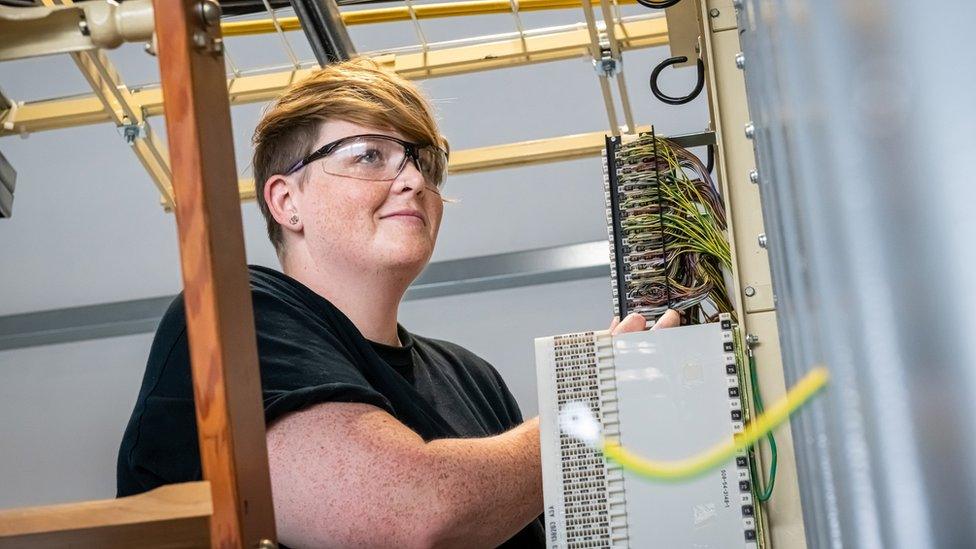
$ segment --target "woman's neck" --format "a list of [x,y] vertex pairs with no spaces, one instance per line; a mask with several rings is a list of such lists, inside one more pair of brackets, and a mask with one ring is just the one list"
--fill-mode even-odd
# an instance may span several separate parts
[[368,340],[392,346],[400,346],[397,330],[397,318],[400,301],[413,278],[404,275],[398,276],[391,271],[378,269],[371,272],[352,272],[321,266],[310,261],[289,260],[287,256],[281,260],[284,273],[300,282],[329,301],[345,314]]

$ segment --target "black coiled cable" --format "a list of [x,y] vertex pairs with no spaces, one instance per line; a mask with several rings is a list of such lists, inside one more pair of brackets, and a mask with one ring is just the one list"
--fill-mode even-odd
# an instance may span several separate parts
[[638,3],[643,6],[654,9],[664,9],[678,4],[682,0],[665,0],[661,1],[647,0],[637,0],[637,4]]
[[658,86],[657,81],[662,70],[668,66],[680,63],[685,63],[688,59],[684,56],[667,58],[653,69],[650,76],[650,85],[653,95],[664,103],[672,105],[680,105],[685,104],[695,99],[702,92],[704,85],[704,65],[700,57],[697,61],[698,79],[695,87],[688,95],[681,97],[675,97],[669,96],[662,92]]

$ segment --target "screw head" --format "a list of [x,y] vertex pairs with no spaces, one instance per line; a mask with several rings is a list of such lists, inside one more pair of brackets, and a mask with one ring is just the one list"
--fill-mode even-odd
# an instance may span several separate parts
[[765,233],[760,233],[757,238],[758,243],[759,247],[765,249],[767,246],[767,239]]
[[734,59],[735,65],[739,70],[744,69],[745,63],[744,53],[740,52],[735,55]]
[[754,287],[750,286],[746,286],[744,289],[744,294],[748,297],[752,297],[756,295],[756,291]]
[[721,11],[716,8],[711,8],[708,13],[710,17],[715,18],[719,17]]
[[748,175],[750,182],[754,184],[758,184],[759,182],[759,175],[757,170],[753,169],[754,170],[750,170]]
[[754,334],[747,334],[746,338],[745,338],[747,345],[751,346],[757,344],[760,340],[759,336]]
[[744,125],[744,133],[746,138],[752,140],[755,136],[755,125],[751,121]]
[[197,4],[197,10],[201,20],[205,27],[210,27],[219,23],[221,12],[221,6],[212,0],[203,0]]

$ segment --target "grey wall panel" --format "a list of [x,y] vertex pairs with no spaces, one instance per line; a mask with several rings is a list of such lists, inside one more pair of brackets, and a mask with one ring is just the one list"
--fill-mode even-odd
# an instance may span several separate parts
[[16,507],[115,497],[116,456],[125,426],[133,407],[140,387],[152,334],[141,334],[116,338],[14,350],[0,352],[0,508]]
[[972,90],[976,88],[976,58],[967,37],[976,6],[963,0],[938,2],[821,0],[817,1],[746,1],[740,14],[751,113],[757,127],[757,153],[783,350],[790,382],[816,363],[826,363],[833,375],[830,391],[793,422],[807,531],[811,547],[972,547],[976,542],[976,414],[976,353],[973,349],[976,265],[976,220],[969,211],[976,200],[969,163],[976,155]]

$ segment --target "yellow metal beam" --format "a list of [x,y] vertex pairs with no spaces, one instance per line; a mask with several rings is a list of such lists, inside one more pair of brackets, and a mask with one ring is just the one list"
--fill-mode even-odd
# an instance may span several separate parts
[[[511,13],[512,7],[510,0],[476,0],[469,1],[416,5],[413,9],[414,14],[418,20],[435,18],[490,14]],[[410,20],[410,9],[406,6],[394,7],[341,12],[341,19],[346,26]],[[223,37],[273,33],[277,31],[271,18],[243,21],[224,22],[221,26]],[[583,5],[583,0],[519,0],[518,5],[519,12],[577,8]],[[289,31],[301,29],[298,17],[278,17],[278,22],[282,30]],[[618,0],[618,4],[634,4],[637,0]],[[599,4],[600,0],[590,0],[591,4]]]
[[173,203],[172,179],[167,148],[147,123],[141,108],[132,95],[111,63],[101,49],[71,54],[77,64],[94,90],[96,95],[116,126],[129,126],[131,133],[124,137],[148,173],[159,191],[166,206],[171,207]]
[[[587,133],[527,141],[456,151],[452,152],[448,172],[453,175],[553,162],[590,157],[599,156],[606,143],[607,130]],[[636,128],[638,133],[650,131],[650,126]]]
[[[582,158],[599,156],[605,145],[606,130],[587,133],[527,141],[462,150],[452,151],[448,169],[450,175],[456,175],[553,162]],[[255,185],[253,179],[241,179],[239,183],[240,200],[255,200]],[[650,131],[650,126],[637,127],[637,133]]]
[[[502,40],[482,44],[433,50],[426,53],[389,54],[373,58],[406,78],[415,79],[453,75],[542,62],[562,60],[588,55],[589,37],[585,28],[526,37],[524,47],[521,39]],[[79,97],[28,102],[7,113],[0,130],[0,136],[78,126],[114,120],[114,116],[97,96]],[[291,84],[302,80],[312,73],[313,69],[302,69],[233,78],[228,81],[228,91],[232,105],[272,100]],[[667,21],[662,17],[619,23],[614,27],[620,50],[630,50],[668,44]],[[161,115],[163,102],[161,90],[156,86],[126,92],[127,101],[135,112],[148,116]]]

